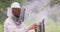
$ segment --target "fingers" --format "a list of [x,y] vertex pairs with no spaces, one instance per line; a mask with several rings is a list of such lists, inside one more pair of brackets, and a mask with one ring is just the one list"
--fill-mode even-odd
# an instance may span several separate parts
[[37,29],[39,26],[40,25],[34,24],[34,29]]
[[34,29],[37,29],[38,27],[39,26],[35,26]]
[[39,27],[36,23],[30,26],[29,25],[29,29],[37,29]]

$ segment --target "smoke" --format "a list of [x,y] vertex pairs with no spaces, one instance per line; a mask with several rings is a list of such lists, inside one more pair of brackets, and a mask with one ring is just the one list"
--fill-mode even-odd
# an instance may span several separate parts
[[[46,9],[47,10],[46,8],[47,8],[50,2],[50,0],[27,0],[26,4],[22,6],[27,10],[25,11],[25,21],[29,22],[30,21],[32,23],[32,22],[39,22],[39,20],[41,20],[40,23],[42,20],[41,20],[42,19],[40,16],[42,16],[43,18],[48,18],[47,15],[49,14],[47,13]],[[41,18],[41,19],[40,19]]]

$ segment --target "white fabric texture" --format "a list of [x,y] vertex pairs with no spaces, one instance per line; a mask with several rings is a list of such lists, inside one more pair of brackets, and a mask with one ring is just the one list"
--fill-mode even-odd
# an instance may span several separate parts
[[33,30],[28,30],[27,26],[22,22],[23,23],[19,26],[16,26],[14,22],[11,18],[7,18],[5,22],[4,23],[4,32],[36,32]]
[[11,8],[21,8],[20,4],[18,2],[14,2],[13,4],[12,2]]

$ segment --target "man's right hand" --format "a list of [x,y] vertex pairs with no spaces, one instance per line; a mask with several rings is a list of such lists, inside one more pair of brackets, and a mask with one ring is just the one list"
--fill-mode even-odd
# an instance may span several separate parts
[[38,27],[38,25],[36,23],[28,27],[30,31],[32,29],[37,29]]

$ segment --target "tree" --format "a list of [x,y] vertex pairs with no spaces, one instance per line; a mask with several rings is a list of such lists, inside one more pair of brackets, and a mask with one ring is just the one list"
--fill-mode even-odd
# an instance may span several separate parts
[[24,1],[25,0],[0,0],[0,21],[4,21],[5,20],[7,16],[6,17],[7,12],[6,14],[7,10],[7,7],[11,7],[9,6],[14,2],[19,2],[21,5],[22,7],[22,5]]
[[50,5],[51,6],[55,5],[56,4],[60,4],[60,0],[51,0]]

